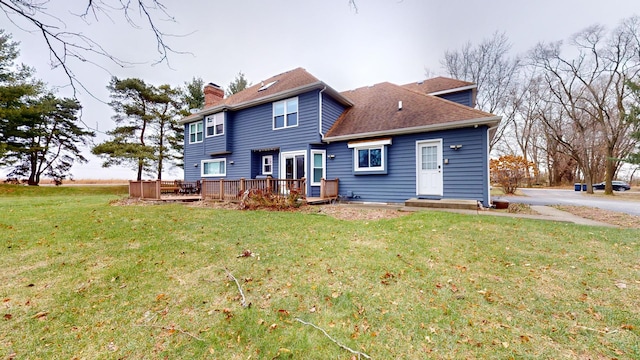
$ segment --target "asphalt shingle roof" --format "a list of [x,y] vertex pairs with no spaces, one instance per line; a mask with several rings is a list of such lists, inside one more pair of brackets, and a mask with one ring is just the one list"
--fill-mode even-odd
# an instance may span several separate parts
[[422,81],[406,84],[401,86],[411,90],[428,94],[449,90],[471,86],[475,83],[455,79],[444,77],[436,77]]
[[[230,106],[241,104],[277,94],[281,92],[320,82],[321,81],[302,68],[297,68],[292,70],[273,76],[254,85],[240,92],[230,96],[214,106],[218,106],[222,104]],[[272,83],[275,82],[265,90],[257,91],[264,85]]]
[[[326,138],[365,134],[379,133],[403,129],[419,128],[444,124],[453,127],[458,123],[479,119],[498,119],[495,115],[472,108],[434,96],[410,90],[405,87],[386,82],[374,85],[340,93],[353,102],[354,106],[346,110],[338,119],[326,134]],[[399,111],[399,101],[402,101],[402,109]]]

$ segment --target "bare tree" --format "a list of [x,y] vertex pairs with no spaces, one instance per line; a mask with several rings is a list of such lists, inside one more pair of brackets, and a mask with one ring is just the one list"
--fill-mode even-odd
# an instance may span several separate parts
[[[514,154],[520,154],[525,160],[533,162],[537,168],[539,175],[544,156],[544,151],[546,147],[544,133],[539,116],[540,109],[546,95],[546,87],[539,75],[533,72],[527,73],[523,71],[521,79],[514,81],[506,97],[504,109],[507,118],[512,120],[505,125],[505,138],[509,137],[509,141],[503,141],[499,144],[506,149],[505,153]],[[540,180],[527,172],[528,185],[531,186],[533,181],[538,182]]]
[[551,92],[550,102],[559,107],[562,114],[560,118],[545,117],[544,120],[556,141],[563,146],[577,162],[583,172],[588,185],[588,191],[592,192],[592,184],[597,174],[598,162],[604,162],[605,168],[604,174],[606,183],[605,193],[612,194],[611,182],[622,163],[621,159],[633,149],[634,143],[629,135],[631,125],[624,119],[629,104],[630,92],[625,86],[626,80],[636,77],[640,72],[639,38],[640,20],[637,16],[623,20],[620,26],[608,34],[602,26],[592,26],[574,35],[570,43],[572,51],[577,54],[574,58],[562,55],[562,43],[538,44],[531,53],[533,65],[543,70],[546,82]]
[[156,25],[158,21],[175,21],[168,13],[166,8],[160,0],[88,0],[76,3],[69,2],[63,5],[45,0],[0,0],[0,8],[8,20],[20,28],[26,31],[39,33],[49,51],[52,68],[60,68],[65,74],[75,95],[78,87],[84,88],[83,82],[75,75],[73,68],[75,62],[82,63],[90,63],[100,68],[105,69],[99,62],[99,58],[105,59],[121,67],[132,65],[128,61],[115,56],[107,49],[87,35],[79,28],[72,28],[61,18],[70,14],[79,19],[81,24],[88,26],[90,20],[98,21],[105,18],[112,22],[116,15],[121,16],[132,28],[149,27],[152,34],[155,39],[158,56],[154,63],[168,62],[168,54],[177,52],[166,42],[167,35]]
[[491,142],[491,149],[497,142],[501,140],[508,125],[513,119],[505,115],[512,115],[505,113],[505,100],[513,85],[520,67],[520,60],[516,57],[510,57],[511,45],[505,33],[496,32],[490,38],[484,39],[479,45],[474,45],[469,42],[462,49],[453,51],[446,51],[442,63],[449,75],[458,79],[472,82],[477,85],[477,106],[481,110],[503,116],[503,120]]

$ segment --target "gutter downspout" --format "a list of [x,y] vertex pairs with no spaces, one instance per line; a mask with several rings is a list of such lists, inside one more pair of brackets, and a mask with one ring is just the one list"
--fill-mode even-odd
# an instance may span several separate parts
[[321,140],[324,140],[324,134],[322,129],[323,121],[322,122],[323,113],[322,109],[323,107],[323,103],[322,98],[323,100],[322,94],[327,88],[325,85],[324,87],[319,93],[319,133],[321,136]]

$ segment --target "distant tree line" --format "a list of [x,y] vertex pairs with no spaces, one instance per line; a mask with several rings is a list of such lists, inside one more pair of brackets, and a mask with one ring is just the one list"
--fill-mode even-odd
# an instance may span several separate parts
[[503,119],[491,143],[493,154],[517,155],[536,164],[539,175],[526,177],[531,182],[547,181],[551,186],[585,180],[591,193],[593,182],[606,181],[605,193],[612,193],[611,181],[616,178],[623,163],[640,163],[638,146],[640,139],[638,115],[640,93],[640,18],[634,16],[621,21],[618,27],[610,30],[598,25],[591,26],[575,34],[566,42],[539,43],[526,54],[512,55],[510,42],[504,33],[498,33],[476,45],[469,43],[460,49],[446,52],[442,64],[450,76],[476,83],[478,94],[477,104],[480,109],[500,115]]
[[[43,177],[51,178],[57,183],[71,176],[72,164],[88,162],[81,152],[90,145],[95,135],[79,118],[81,106],[77,99],[59,97],[33,76],[34,70],[26,65],[15,63],[19,54],[18,43],[11,40],[11,36],[0,30],[0,166],[8,170],[8,178],[25,179],[29,185],[38,185]],[[203,79],[194,77],[191,81],[176,87],[166,84],[156,86],[136,78],[120,79],[113,76],[107,87],[110,92],[110,105],[114,112],[115,127],[107,133],[108,139],[92,147],[91,152],[103,159],[103,167],[124,166],[137,170],[137,179],[141,180],[144,175],[160,179],[167,166],[182,166],[183,128],[176,121],[189,114],[190,110],[203,108],[204,104]],[[228,95],[240,91],[250,84],[241,71],[229,85]]]

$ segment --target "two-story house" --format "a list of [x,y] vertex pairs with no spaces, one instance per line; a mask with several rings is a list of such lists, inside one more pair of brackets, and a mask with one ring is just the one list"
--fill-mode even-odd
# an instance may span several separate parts
[[321,179],[340,178],[340,194],[343,200],[398,203],[413,198],[441,199],[445,198],[478,200],[489,207],[489,148],[490,132],[499,124],[500,118],[473,108],[476,88],[474,84],[442,77],[402,86],[389,83],[382,83],[349,91],[338,92],[300,67],[272,77],[227,98],[221,88],[213,84],[205,86],[205,108],[179,121],[185,126],[184,160],[185,180],[254,178],[265,176],[284,179],[307,178],[306,193],[312,196],[319,196]]

